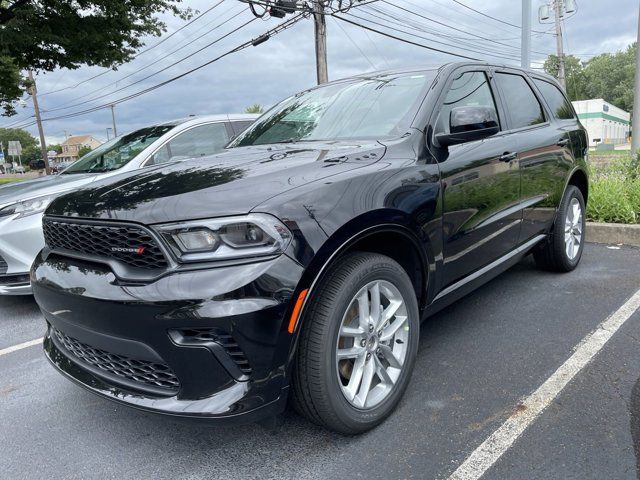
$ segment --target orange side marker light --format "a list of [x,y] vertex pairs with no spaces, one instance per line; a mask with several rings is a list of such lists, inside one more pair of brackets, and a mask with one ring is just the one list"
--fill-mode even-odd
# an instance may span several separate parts
[[297,299],[292,312],[288,326],[288,333],[292,334],[295,330],[299,317],[302,307],[304,301],[308,293],[309,289],[303,289],[300,293]]

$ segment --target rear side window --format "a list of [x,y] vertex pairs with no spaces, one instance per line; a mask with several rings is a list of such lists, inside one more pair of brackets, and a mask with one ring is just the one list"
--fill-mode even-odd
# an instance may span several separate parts
[[160,164],[172,161],[180,160],[214,154],[222,151],[229,141],[229,137],[226,127],[224,123],[216,123],[214,124],[206,124],[192,128],[181,133],[165,145],[153,155],[151,161],[148,165]]
[[233,121],[231,123],[234,133],[236,136],[243,132],[246,129],[254,122],[252,121]]
[[449,122],[451,110],[456,107],[479,106],[488,107],[494,110],[496,109],[494,99],[485,72],[464,72],[454,79],[445,98],[444,103],[441,109],[436,126],[435,133],[449,133]]
[[560,90],[554,85],[548,82],[534,78],[534,82],[542,94],[556,119],[573,119],[575,118],[572,106]]
[[511,128],[516,129],[543,123],[545,121],[543,112],[540,103],[529,85],[523,77],[519,75],[502,73],[497,73],[495,77],[505,100],[505,106],[511,119]]

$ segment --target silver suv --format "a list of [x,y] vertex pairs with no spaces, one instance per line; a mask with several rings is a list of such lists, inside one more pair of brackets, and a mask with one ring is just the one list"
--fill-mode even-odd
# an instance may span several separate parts
[[252,123],[259,116],[247,114],[233,114],[190,117],[146,127],[111,140],[92,151],[64,170],[60,174],[7,185],[0,187],[0,295],[18,295],[31,293],[29,270],[37,254],[44,246],[42,227],[42,213],[51,201],[59,195],[85,186],[95,181],[133,170],[217,153],[224,149],[227,143]]

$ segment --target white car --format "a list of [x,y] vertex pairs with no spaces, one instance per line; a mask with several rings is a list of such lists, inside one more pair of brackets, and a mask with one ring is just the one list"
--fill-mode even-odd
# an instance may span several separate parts
[[31,293],[29,270],[38,252],[43,248],[42,217],[43,211],[55,197],[110,176],[137,169],[216,153],[224,149],[228,142],[252,123],[259,116],[250,114],[196,116],[146,127],[111,140],[92,151],[58,174],[0,186],[0,295],[22,295]]

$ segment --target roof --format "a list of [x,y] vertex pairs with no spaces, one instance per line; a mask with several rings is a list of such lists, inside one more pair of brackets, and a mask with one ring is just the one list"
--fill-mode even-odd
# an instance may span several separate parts
[[95,138],[90,135],[78,135],[76,136],[71,136],[67,138],[63,143],[62,141],[62,145],[75,145],[80,144],[87,143],[93,140],[97,141]]
[[187,117],[180,118],[169,121],[162,122],[154,125],[161,126],[167,125],[169,126],[173,126],[192,121],[196,123],[222,121],[231,121],[254,120],[261,116],[257,114],[231,114],[203,115],[194,115]]

